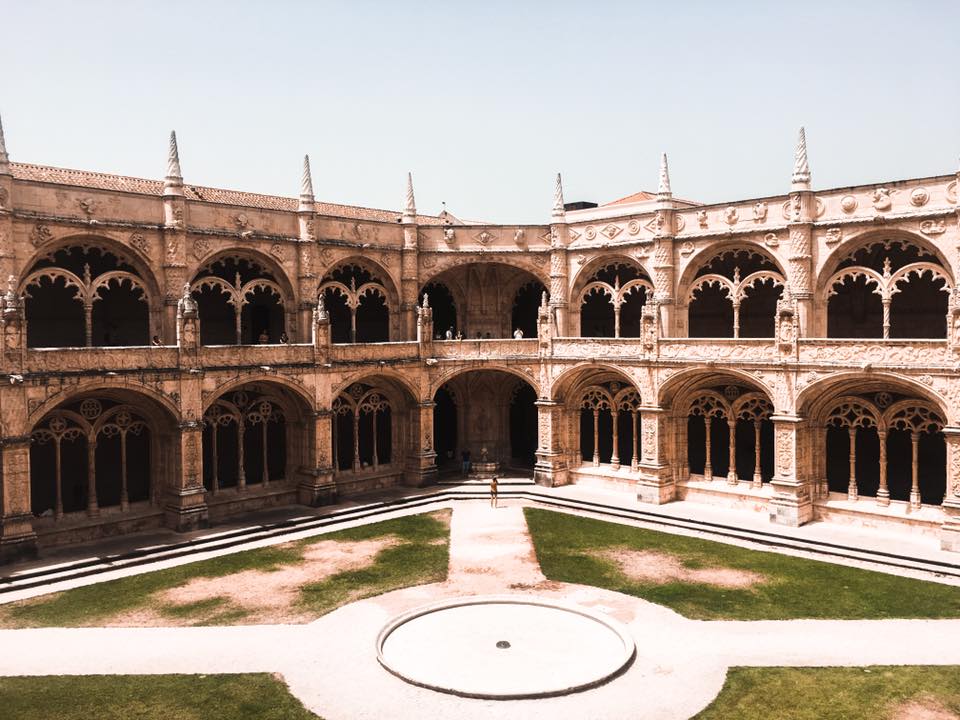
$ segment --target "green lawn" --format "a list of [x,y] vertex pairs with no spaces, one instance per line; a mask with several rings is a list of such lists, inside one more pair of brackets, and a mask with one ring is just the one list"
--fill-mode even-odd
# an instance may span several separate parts
[[158,611],[176,624],[234,624],[243,622],[248,613],[242,608],[218,598],[183,604],[161,603],[155,595],[199,577],[217,578],[248,570],[273,571],[285,566],[302,562],[304,552],[311,544],[324,541],[359,541],[392,536],[399,542],[379,552],[370,566],[357,570],[345,571],[300,588],[300,609],[318,616],[350,601],[413,585],[443,581],[447,575],[449,540],[449,511],[407,516],[318,536],[287,544],[239,552],[211,559],[95,584],[7,605],[0,606],[0,627],[87,626],[108,623],[112,617],[145,608]]
[[281,680],[269,674],[250,674],[200,675],[155,675],[0,677],[0,716],[7,720],[209,720],[320,720],[291,695]]
[[[600,587],[642,598],[666,606],[689,618],[749,620],[807,618],[859,619],[884,618],[939,618],[960,617],[960,588],[778,554],[745,549],[731,545],[643,529],[534,508],[525,508],[524,512],[542,570],[548,579]],[[750,571],[763,575],[766,580],[748,588],[729,589],[708,584],[674,581],[661,583],[631,579],[603,553],[616,549],[646,550],[672,555],[689,568],[719,567]]]
[[[893,718],[929,718],[933,720],[948,717],[947,711],[960,717],[960,666],[876,666],[852,668],[734,668],[730,670],[721,693],[705,710],[694,717],[698,720],[874,720]],[[902,706],[908,703],[916,703],[931,710],[939,710],[941,714],[906,714]]]

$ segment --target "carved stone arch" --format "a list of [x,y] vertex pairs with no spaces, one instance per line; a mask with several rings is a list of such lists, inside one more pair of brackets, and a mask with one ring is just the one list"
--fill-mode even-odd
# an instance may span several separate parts
[[780,258],[758,242],[737,239],[712,243],[695,252],[688,260],[679,278],[677,298],[685,298],[689,296],[689,289],[700,270],[719,256],[731,252],[746,251],[760,256],[775,266],[782,277],[789,280],[789,276]]
[[700,415],[705,417],[731,419],[734,417],[732,409],[728,401],[721,395],[715,391],[703,389],[693,394],[689,399],[687,403],[687,415]]
[[934,405],[926,401],[909,398],[896,402],[884,411],[880,421],[881,427],[885,429],[903,429],[918,432],[937,432],[942,431],[946,424],[944,417]]
[[[307,389],[294,381],[279,375],[260,373],[254,373],[234,379],[218,386],[215,392],[204,398],[203,403],[204,414],[216,401],[245,386],[253,385],[262,386],[261,392],[268,395],[276,392],[276,388],[282,388],[287,391],[292,398],[296,398],[303,405],[299,409],[300,413],[313,413],[316,409],[315,400]],[[277,397],[286,397],[282,394]]]
[[804,387],[798,394],[795,402],[796,414],[818,421],[827,410],[826,406],[837,397],[895,391],[907,396],[924,400],[951,424],[955,424],[958,413],[945,398],[927,385],[907,376],[881,372],[850,371],[831,374]]
[[406,375],[387,367],[378,370],[376,374],[372,374],[369,369],[361,369],[345,377],[342,381],[331,387],[331,400],[346,392],[347,388],[357,383],[368,384],[374,386],[379,382],[387,381],[397,389],[397,398],[403,402],[416,402],[425,401],[432,398],[432,394],[425,397],[421,395],[420,388],[411,382]]
[[189,266],[186,275],[191,279],[191,283],[200,277],[200,273],[209,268],[216,263],[231,259],[238,260],[246,260],[256,264],[267,272],[282,291],[281,298],[285,313],[291,312],[295,307],[299,299],[296,290],[297,285],[296,278],[291,277],[283,264],[270,254],[254,247],[230,245],[222,248]]
[[79,233],[72,231],[59,235],[37,248],[25,263],[17,287],[22,287],[24,279],[34,270],[38,262],[51,256],[61,249],[72,247],[94,247],[112,254],[135,269],[146,289],[146,300],[151,310],[159,306],[162,297],[160,281],[152,266],[143,256],[128,245],[118,240],[103,234]]
[[388,307],[394,313],[400,304],[399,285],[397,279],[387,267],[377,261],[362,255],[348,255],[331,262],[318,273],[320,278],[320,286],[324,285],[335,270],[351,265],[359,267],[365,270],[378,280],[385,290]]
[[819,417],[820,424],[849,428],[881,428],[881,411],[871,402],[861,397],[855,396],[842,396],[834,399],[826,405],[827,410]]
[[[132,381],[127,381],[120,384],[109,378],[94,378],[81,383],[51,397],[31,411],[24,420],[24,425],[17,430],[18,434],[27,434],[30,428],[34,426],[47,414],[61,405],[67,405],[84,396],[95,395],[112,399],[116,398],[118,402],[129,403],[135,404],[137,396],[142,396],[147,401],[142,404],[148,409],[156,407],[158,411],[154,417],[161,422],[176,424],[180,422],[182,418],[180,410],[176,403],[155,388]],[[8,428],[9,434],[14,434],[13,428]]]
[[740,396],[732,403],[731,410],[733,417],[740,419],[762,419],[769,418],[774,412],[774,407],[771,401],[761,393],[753,392],[749,392]]
[[546,287],[550,287],[549,268],[549,258],[526,253],[512,253],[508,254],[490,253],[464,255],[460,253],[443,252],[420,257],[421,279],[425,278],[424,285],[436,281],[439,276],[450,270],[468,265],[479,264],[494,264],[505,265],[516,268],[532,275]]
[[585,362],[566,369],[551,382],[548,397],[553,401],[567,404],[576,402],[578,394],[586,387],[600,382],[613,380],[622,383],[625,387],[634,387],[641,393],[641,385],[623,369],[615,366],[590,362]]
[[518,378],[531,386],[538,395],[540,386],[535,376],[527,374],[519,368],[501,363],[484,364],[483,368],[467,367],[456,368],[445,372],[431,381],[427,398],[432,399],[440,387],[458,377],[472,372],[487,371],[502,371]]
[[817,297],[823,297],[829,281],[836,272],[839,265],[857,251],[872,244],[886,241],[893,242],[900,241],[915,245],[921,250],[937,258],[948,279],[948,283],[951,287],[955,284],[953,268],[947,257],[937,245],[921,235],[899,228],[885,228],[879,229],[872,228],[860,231],[854,231],[848,236],[824,259],[817,272],[816,293]]
[[640,261],[625,254],[613,253],[599,255],[584,263],[573,278],[570,287],[571,304],[582,296],[585,288],[597,272],[603,268],[617,264],[631,266],[638,270],[653,288],[653,276],[647,267]]
[[702,389],[724,385],[733,385],[746,388],[747,393],[758,394],[775,406],[773,389],[765,381],[750,373],[734,368],[725,367],[709,368],[700,367],[682,370],[668,377],[657,389],[658,405],[663,408],[672,408],[679,416],[687,398]]

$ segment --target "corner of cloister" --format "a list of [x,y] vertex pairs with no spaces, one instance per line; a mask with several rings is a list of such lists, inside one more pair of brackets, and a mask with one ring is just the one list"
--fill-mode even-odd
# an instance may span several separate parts
[[2,300],[3,350],[0,371],[0,558],[15,559],[47,547],[163,526],[189,531],[252,509],[295,503],[318,505],[384,488],[424,486],[482,456],[548,486],[582,482],[612,483],[644,503],[701,502],[766,513],[774,524],[799,525],[812,520],[904,529],[938,538],[943,548],[960,551],[960,291],[956,285],[960,223],[960,173],[847,188],[814,190],[802,130],[788,192],[712,206],[673,197],[665,155],[656,190],[595,207],[565,203],[559,174],[548,224],[494,225],[418,213],[411,176],[399,212],[331,204],[315,199],[309,161],[304,157],[298,198],[279,197],[190,185],[182,175],[176,137],[171,133],[163,181],[11,162],[0,130],[0,277],[7,278]]

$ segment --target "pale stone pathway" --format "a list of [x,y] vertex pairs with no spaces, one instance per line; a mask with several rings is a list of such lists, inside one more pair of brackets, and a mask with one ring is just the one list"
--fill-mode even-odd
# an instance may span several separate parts
[[[728,666],[813,666],[888,664],[960,664],[960,620],[706,622],[688,620],[665,608],[638,599],[595,588],[546,582],[538,569],[520,507],[492,509],[485,503],[457,503],[451,519],[450,578],[444,583],[405,589],[351,604],[306,625],[182,628],[139,628],[0,630],[0,675],[135,673],[228,673],[261,671],[281,673],[295,696],[325,720],[439,718],[517,720],[642,718],[681,720],[697,713],[721,690]],[[460,698],[412,686],[387,673],[375,660],[375,639],[381,627],[399,613],[447,596],[516,592],[561,599],[605,612],[627,625],[637,642],[638,657],[627,672],[602,687],[569,696],[531,701],[490,701]]]

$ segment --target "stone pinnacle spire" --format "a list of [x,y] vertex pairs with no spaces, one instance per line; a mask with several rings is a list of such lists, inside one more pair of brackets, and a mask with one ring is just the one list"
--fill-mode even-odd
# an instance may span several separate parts
[[180,165],[176,136],[175,131],[171,131],[170,136],[168,156],[167,173],[164,182],[164,195],[183,195],[183,182]]
[[557,172],[554,199],[554,203],[552,211],[552,218],[565,218],[565,212],[561,174]]
[[416,209],[412,178],[412,173],[408,172],[405,200],[405,204],[403,212],[402,219],[407,222],[411,222],[415,221],[417,213]]
[[0,174],[10,174],[9,159],[6,149],[2,124],[2,120],[0,120]]
[[670,183],[667,156],[664,152],[661,157],[658,188],[657,192],[658,200],[664,201],[672,199],[672,193]]
[[799,133],[795,157],[795,163],[792,178],[792,189],[797,190],[810,190],[811,174],[807,154],[807,150],[805,134],[805,129],[801,127]]
[[308,155],[304,155],[298,211],[307,211],[312,212],[314,209],[315,198],[313,188],[309,157]]

